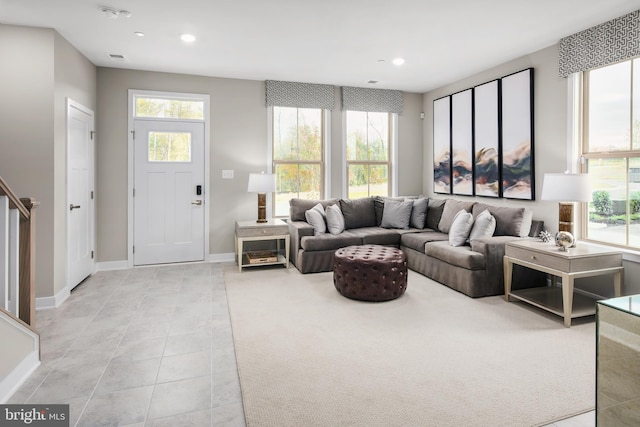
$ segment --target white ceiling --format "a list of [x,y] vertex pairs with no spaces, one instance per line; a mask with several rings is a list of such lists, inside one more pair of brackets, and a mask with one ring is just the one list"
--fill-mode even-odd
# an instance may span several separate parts
[[[256,80],[280,80],[405,90],[409,92],[425,92],[507,61],[557,43],[560,38],[640,8],[639,0],[278,0],[0,0],[0,23],[54,28],[97,66],[126,68]],[[110,19],[99,12],[100,5],[129,10],[133,16]],[[181,33],[193,33],[198,40],[189,46],[179,39]],[[394,57],[403,57],[407,62],[399,68],[390,63]],[[124,54],[127,62],[114,62],[108,54]],[[141,38],[134,35],[135,30],[147,35]]]

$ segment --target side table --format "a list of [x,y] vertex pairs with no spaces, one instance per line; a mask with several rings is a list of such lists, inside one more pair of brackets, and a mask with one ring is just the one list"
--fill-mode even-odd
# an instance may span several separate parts
[[[614,282],[614,293],[616,297],[622,294],[623,275],[622,256],[621,251],[584,242],[578,242],[577,246],[565,252],[553,244],[531,239],[506,243],[505,247],[504,266],[505,298],[508,302],[510,297],[523,301],[563,317],[565,327],[571,327],[571,318],[594,315],[596,311],[596,300],[583,294],[574,294],[574,282],[575,278],[613,274]],[[511,291],[513,264],[519,265],[560,277],[562,281],[561,289],[555,286],[548,286]]]
[[[287,268],[289,267],[289,255],[290,239],[288,225],[283,221],[279,219],[271,219],[264,223],[259,223],[255,221],[236,221],[235,230],[235,246],[236,258],[240,273],[244,267],[249,267],[282,264]],[[272,240],[276,241],[277,248],[276,252],[277,260],[272,262],[250,263],[244,250],[244,242],[253,241],[262,241],[264,240]],[[281,247],[282,239],[284,242],[284,251]]]

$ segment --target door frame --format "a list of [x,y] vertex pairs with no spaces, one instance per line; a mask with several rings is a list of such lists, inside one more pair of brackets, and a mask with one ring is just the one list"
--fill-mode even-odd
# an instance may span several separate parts
[[90,199],[90,211],[89,216],[91,224],[89,234],[92,249],[94,256],[91,261],[92,265],[93,274],[96,270],[96,258],[95,254],[96,248],[97,213],[96,204],[96,160],[95,115],[94,111],[73,99],[66,97],[66,136],[65,159],[66,164],[65,169],[65,223],[66,227],[65,246],[66,250],[65,259],[65,275],[66,289],[70,290],[78,284],[70,283],[70,274],[69,257],[71,221],[67,207],[69,202],[69,187],[70,183],[69,170],[69,157],[71,110],[75,109],[90,116],[92,120],[91,129],[92,135],[89,140],[90,142],[90,153],[92,168],[89,187],[93,193],[94,197]]
[[[211,191],[210,182],[210,95],[204,94],[128,89],[128,94],[128,163],[127,212],[127,264],[128,268],[134,267],[133,260],[134,224],[134,202],[133,198],[134,180],[134,142],[133,135],[135,118],[134,115],[134,97],[141,95],[146,96],[187,99],[201,101],[204,103],[203,113],[204,121],[204,181],[205,185],[204,198],[204,261],[208,263],[210,256],[209,251],[210,219],[210,209],[209,204]],[[160,119],[163,120],[173,120],[171,119]]]

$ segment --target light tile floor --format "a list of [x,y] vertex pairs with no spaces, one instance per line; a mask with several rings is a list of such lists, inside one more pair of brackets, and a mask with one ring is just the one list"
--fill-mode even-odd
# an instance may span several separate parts
[[[168,426],[203,426],[228,427],[245,426],[244,416],[223,275],[224,264],[185,264],[101,272],[93,275],[74,290],[68,300],[58,309],[37,312],[37,326],[41,336],[42,364],[7,403],[70,403],[71,426]],[[550,424],[545,427],[595,427],[595,413],[591,412]]]
[[74,290],[68,300],[58,309],[37,312],[37,327],[41,334],[41,366],[12,397],[8,403],[70,403],[71,426],[116,426],[120,425],[151,426],[244,426],[245,422],[221,264],[186,264],[103,272],[93,275]]

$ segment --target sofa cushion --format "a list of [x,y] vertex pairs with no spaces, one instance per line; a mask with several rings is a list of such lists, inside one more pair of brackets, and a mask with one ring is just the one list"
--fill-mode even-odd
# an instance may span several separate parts
[[488,210],[484,210],[476,217],[473,226],[469,235],[469,242],[479,238],[484,238],[493,236],[496,226],[496,220],[494,216],[490,214]]
[[330,233],[334,235],[342,233],[345,229],[345,221],[340,209],[339,205],[331,205],[326,208],[326,215],[327,227]]
[[472,214],[462,209],[455,215],[454,220],[451,226],[448,234],[449,238],[449,242],[451,246],[462,246],[466,243],[473,225],[474,220]]
[[471,250],[471,247],[467,246],[452,246],[447,242],[430,242],[425,245],[425,253],[426,255],[440,260],[452,265],[464,268],[470,270],[481,270],[485,268],[485,258],[483,254]]
[[532,222],[532,210],[521,207],[512,207],[494,206],[481,203],[476,203],[473,207],[473,213],[476,218],[482,211],[487,210],[496,218],[496,227],[494,235],[499,236],[505,235],[509,236],[524,237],[528,236]]
[[354,245],[363,245],[362,237],[349,231],[344,231],[343,233],[336,235],[327,233],[316,236],[306,236],[301,239],[301,248],[307,251],[318,251],[335,250],[344,247]]
[[350,229],[376,226],[376,220],[373,199],[368,197],[367,198],[353,199],[340,199],[340,208],[344,217],[345,223],[345,229]]
[[363,244],[374,244],[390,246],[399,246],[400,242],[400,235],[397,230],[380,228],[378,227],[368,227],[349,230],[353,235],[360,236],[362,239]]
[[374,196],[373,198],[375,218],[376,218],[376,226],[380,226],[382,219],[384,207],[385,202],[389,200],[402,201],[406,199],[403,197],[390,197]]
[[292,198],[289,202],[290,206],[289,213],[291,221],[306,221],[305,214],[306,211],[313,208],[318,203],[322,205],[325,211],[328,206],[338,204],[340,199],[314,200],[302,199],[296,198]]
[[425,223],[425,227],[434,230],[438,230],[438,226],[441,219],[446,199],[436,199],[430,198],[428,201],[428,205],[426,218]]
[[413,201],[397,201],[388,200],[385,203],[381,225],[380,226],[384,228],[404,229],[408,229],[409,227],[413,205]]
[[425,227],[426,218],[428,206],[428,198],[419,198],[413,200],[413,205],[411,213],[410,222],[410,227],[420,229],[426,228]]
[[470,213],[475,202],[468,202],[452,199],[447,199],[445,203],[444,207],[440,221],[438,225],[438,230],[444,233],[448,233],[456,214],[461,210],[464,210]]
[[431,230],[425,230],[418,233],[405,233],[401,234],[400,238],[400,242],[401,246],[405,246],[409,248],[413,249],[421,253],[425,253],[425,244],[429,242],[438,241],[448,241],[448,235],[437,231]]

